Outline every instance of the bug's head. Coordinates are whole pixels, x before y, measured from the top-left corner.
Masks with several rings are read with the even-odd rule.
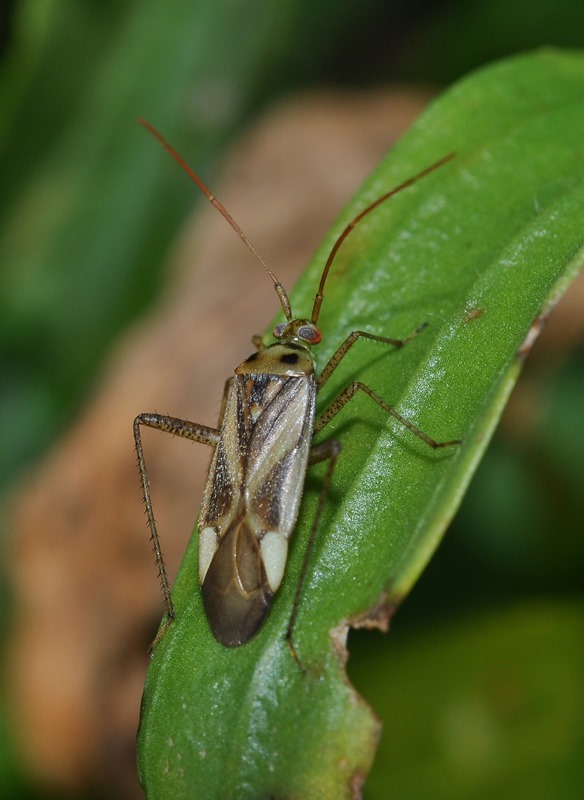
[[[311,346],[319,343],[322,338],[322,334],[320,330],[314,323],[307,319],[293,319],[275,326],[273,330],[273,334],[275,338],[283,342],[290,342],[298,344]]]

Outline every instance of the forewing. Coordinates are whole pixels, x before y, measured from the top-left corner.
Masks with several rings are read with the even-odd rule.
[[[261,539],[267,532],[276,532],[288,539],[293,532],[300,504],[311,443],[314,415],[315,393],[315,381],[309,377],[290,377],[276,379],[272,377],[272,381],[279,380],[280,389],[271,401],[265,406],[254,425],[249,445],[245,474],[245,507],[250,524]]]

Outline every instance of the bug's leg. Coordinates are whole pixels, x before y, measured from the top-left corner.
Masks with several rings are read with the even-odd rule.
[[[355,331],[350,334],[339,347],[330,359],[318,377],[317,382],[318,390],[322,387],[331,376],[341,361],[358,339],[362,338],[387,344],[398,348],[402,347],[415,338],[428,326],[428,322],[424,322],[409,335],[403,339],[395,339],[381,336],[362,331]]]
[[[286,640],[294,658],[301,670],[305,671],[294,645],[292,637],[309,562],[324,507],[329,490],[334,469],[341,450],[341,443],[336,440],[330,440],[314,446],[311,450],[308,463],[312,465],[327,460],[329,462],[323,483],[316,512],[313,520],[308,539],[291,612],[286,632]]]
[[[266,347],[266,346],[261,335],[253,335],[252,338],[252,343],[256,348],[259,351],[263,351]]]
[[[342,409],[358,391],[362,391],[366,394],[381,408],[396,419],[406,428],[432,448],[437,449],[461,444],[462,440],[458,439],[441,442],[435,440],[400,414],[396,409],[389,405],[367,385],[361,382],[352,382],[336,397],[315,421],[314,429],[315,433],[323,429]]]
[[[167,621],[159,631],[149,650],[150,654],[175,616],[172,596],[153,511],[150,489],[150,484],[146,468],[140,430],[141,425],[156,429],[194,441],[215,447],[219,438],[219,431],[212,428],[194,423],[181,419],[153,413],[142,413],[134,419],[133,429],[139,469],[147,518],[153,544],[167,616]]]

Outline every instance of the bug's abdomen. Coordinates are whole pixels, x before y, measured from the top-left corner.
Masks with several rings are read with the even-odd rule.
[[[270,588],[261,555],[258,540],[243,518],[235,522],[223,537],[206,574],[202,587],[203,602],[211,629],[217,641],[228,647],[236,647],[248,641],[261,625],[268,611],[273,594]]]

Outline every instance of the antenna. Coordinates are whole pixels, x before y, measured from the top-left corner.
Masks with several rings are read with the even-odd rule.
[[[313,324],[317,323],[324,296],[324,288],[331,266],[338,251],[344,241],[357,224],[367,215],[381,204],[391,197],[408,187],[454,158],[456,153],[451,153],[436,162],[381,196],[362,211],[345,227],[335,242],[329,255],[322,274],[319,286],[314,302],[311,318]]]
[[[165,139],[162,135],[153,125],[143,118],[139,118],[138,122],[156,138],[199,188],[211,203],[226,220],[251,252],[262,265],[272,280],[284,312],[288,321],[292,319],[291,305],[285,289],[262,256],[258,252],[247,236],[225,208],[178,153]]]

